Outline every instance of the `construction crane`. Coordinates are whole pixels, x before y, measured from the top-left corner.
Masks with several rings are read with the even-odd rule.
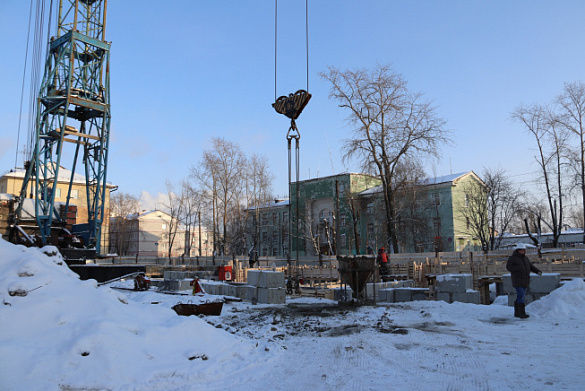
[[[102,224],[105,218],[106,180],[111,117],[109,68],[110,44],[105,39],[107,0],[60,0],[58,5],[57,32],[48,44],[43,77],[36,102],[36,116],[32,141],[34,147],[25,164],[25,175],[15,213],[15,222],[13,231],[27,237],[25,231],[17,226],[21,220],[26,199],[31,198],[34,203],[34,214],[37,226],[35,234],[42,246],[51,242],[51,227],[65,226],[72,196],[72,187],[79,159],[84,170],[88,213],[88,231],[85,247],[100,252]],[[55,203],[56,189],[62,163],[70,165],[70,176],[65,205],[58,211]],[[66,162],[72,154],[73,159]]]

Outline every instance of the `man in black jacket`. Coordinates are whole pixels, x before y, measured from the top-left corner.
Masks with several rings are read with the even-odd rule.
[[[530,272],[534,272],[542,276],[542,272],[532,264],[526,255],[526,250],[527,246],[523,243],[518,243],[514,252],[508,259],[506,268],[511,274],[512,285],[516,289],[517,295],[516,300],[514,303],[514,317],[527,318],[530,316],[525,312],[525,307],[526,303],[525,298],[526,290],[528,289],[530,281]]]

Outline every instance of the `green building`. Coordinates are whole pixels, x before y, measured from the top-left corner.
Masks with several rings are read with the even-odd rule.
[[[287,257],[290,247],[292,259],[313,258],[323,254],[331,255],[336,254],[342,255],[376,253],[377,249],[387,245],[387,229],[381,182],[378,177],[366,174],[344,173],[331,176],[300,181],[291,185],[291,204],[286,200],[277,200],[252,210],[250,223],[249,248],[254,249],[261,256]],[[471,172],[427,179],[401,191],[397,198],[397,228],[400,252],[468,251],[481,249],[481,245],[466,213],[470,191],[485,193],[487,189],[479,177]],[[289,222],[289,212],[292,218]]]

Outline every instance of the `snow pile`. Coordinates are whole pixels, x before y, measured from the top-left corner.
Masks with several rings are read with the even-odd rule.
[[[535,315],[541,317],[557,320],[564,319],[581,319],[585,313],[585,283],[583,279],[575,278],[541,299],[530,304],[526,308],[530,315]]]
[[[219,376],[220,367],[237,368],[243,364],[242,356],[231,353],[236,351],[244,355],[253,354],[254,346],[215,328],[198,317],[178,317],[172,309],[128,301],[126,296],[107,287],[98,287],[95,280],[83,281],[67,267],[55,248],[45,248],[52,256],[47,256],[38,249],[12,245],[4,240],[0,240],[0,359],[0,390],[26,390],[45,389],[39,384],[51,384],[47,389],[70,388],[113,389],[116,384],[135,383],[140,390],[140,378],[145,381],[142,389],[151,389],[160,379],[173,378],[178,371],[186,382],[196,379],[203,382],[207,377]]]

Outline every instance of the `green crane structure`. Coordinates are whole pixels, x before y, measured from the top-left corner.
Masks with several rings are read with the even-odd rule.
[[[109,65],[110,45],[105,39],[107,0],[60,0],[58,6],[57,35],[51,38],[47,48],[45,68],[36,103],[36,119],[33,139],[34,145],[30,158],[25,164],[25,175],[15,218],[16,226],[21,218],[23,202],[29,190],[34,201],[35,215],[41,241],[40,245],[45,245],[50,237],[52,225],[65,225],[65,220],[55,208],[55,192],[61,164],[71,164],[71,174],[64,211],[69,210],[73,180],[80,159],[85,171],[89,234],[86,246],[100,251],[101,227],[105,217],[106,182],[109,136],[111,123]],[[64,148],[70,148],[73,161],[65,162]]]

